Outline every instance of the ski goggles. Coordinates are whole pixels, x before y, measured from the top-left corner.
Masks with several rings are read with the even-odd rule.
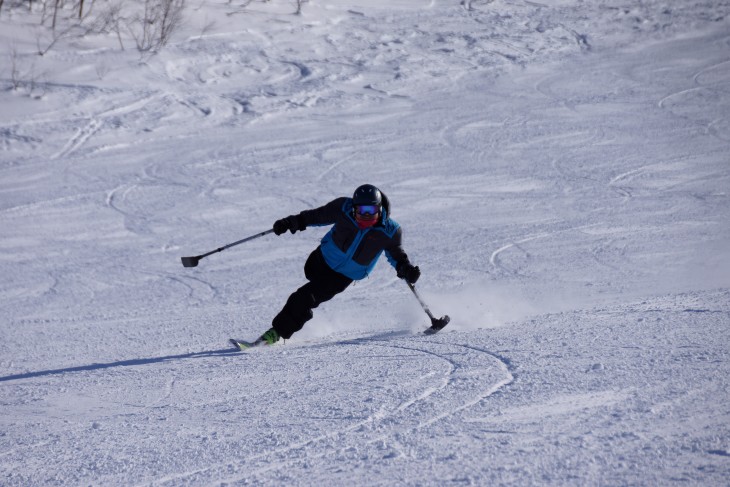
[[[365,219],[371,219],[378,215],[380,211],[380,207],[376,205],[359,205],[355,207],[355,216]]]

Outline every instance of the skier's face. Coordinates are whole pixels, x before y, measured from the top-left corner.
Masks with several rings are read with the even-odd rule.
[[[377,223],[380,215],[380,208],[376,205],[359,205],[354,208],[355,220],[357,221],[359,229],[363,229],[371,227]]]

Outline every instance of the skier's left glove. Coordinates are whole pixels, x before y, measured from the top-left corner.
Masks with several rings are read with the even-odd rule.
[[[397,276],[406,280],[410,284],[415,284],[420,276],[420,270],[418,266],[414,266],[408,262],[401,262],[396,265]]]
[[[306,225],[301,220],[300,215],[291,215],[287,217],[276,221],[273,226],[274,233],[277,235],[280,235],[284,233],[288,230],[293,234],[306,228]]]

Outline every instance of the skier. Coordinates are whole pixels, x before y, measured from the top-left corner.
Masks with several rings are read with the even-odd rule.
[[[395,267],[398,277],[404,279],[410,284],[415,284],[420,276],[420,268],[412,265],[401,246],[402,231],[398,223],[390,218],[390,204],[388,198],[375,186],[366,184],[357,188],[352,197],[340,197],[321,207],[301,212],[276,221],[273,226],[275,235],[282,235],[288,230],[293,234],[310,226],[333,225],[320,244],[309,256],[304,266],[304,271],[308,282],[291,294],[284,306],[272,321],[272,327],[253,344],[273,344],[281,338],[288,339],[313,317],[312,309],[342,292],[354,281],[363,279],[371,272],[381,254],[385,252],[389,262]]]

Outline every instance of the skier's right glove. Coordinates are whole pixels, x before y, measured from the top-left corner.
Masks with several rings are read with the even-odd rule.
[[[418,266],[414,266],[408,262],[399,262],[396,268],[397,276],[406,280],[410,284],[415,284],[420,276],[420,270]]]
[[[288,230],[293,234],[306,228],[306,226],[300,219],[299,215],[291,215],[287,217],[276,221],[273,226],[274,233],[277,235],[281,235]]]

